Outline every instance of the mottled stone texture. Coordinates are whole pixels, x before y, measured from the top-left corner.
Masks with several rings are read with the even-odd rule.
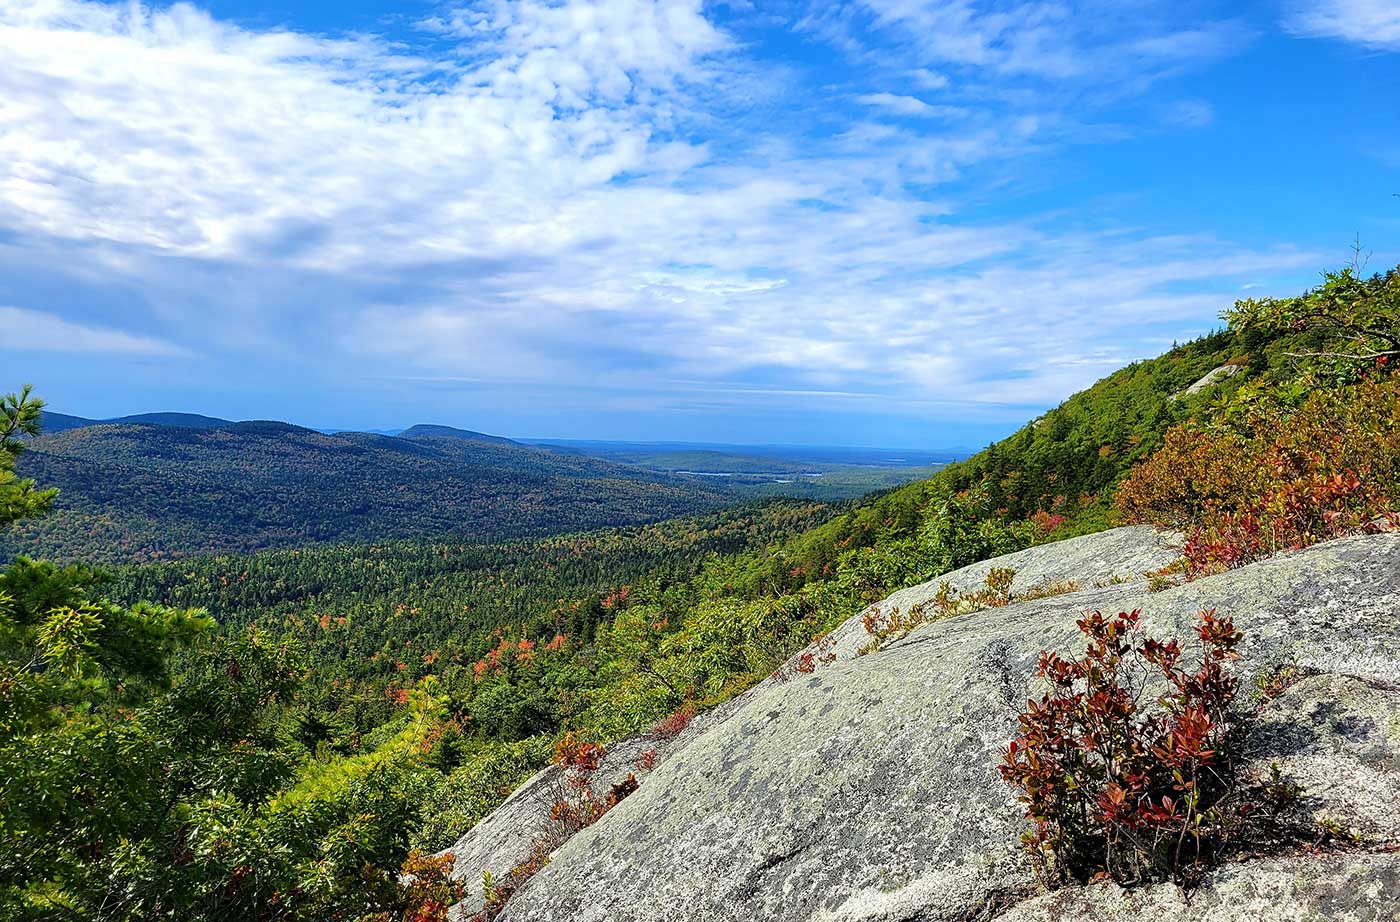
[[[529,856],[533,843],[546,830],[552,805],[560,794],[561,770],[551,765],[530,778],[499,807],[443,852],[454,855],[453,876],[464,884],[464,899],[454,910],[454,918],[464,919],[484,908],[483,871],[489,871],[499,880]],[[674,737],[640,736],[613,743],[592,779],[593,789],[601,795],[631,773],[643,779],[650,773],[642,767],[650,760],[654,768],[670,754],[682,748],[712,725],[725,720],[740,703],[736,700],[695,717],[685,729]]]
[[[995,567],[1015,570],[1011,592],[1021,593],[1047,583],[1075,581],[1085,587],[1107,582],[1141,580],[1145,573],[1162,568],[1180,557],[1182,537],[1174,532],[1162,532],[1146,526],[1129,526],[1069,540],[1038,546],[971,565],[909,588],[894,593],[874,607],[886,613],[896,610],[906,613],[931,604],[943,583],[960,592],[972,592],[982,587],[990,570]],[[834,631],[831,649],[839,659],[852,659],[869,640],[860,616],[851,618]]]
[[[635,794],[564,846],[507,907],[509,922],[593,922],[637,920],[1006,920],[1143,918],[1245,920],[1396,918],[1397,858],[1380,851],[1400,838],[1400,814],[1395,809],[1400,752],[1400,536],[1380,535],[1340,540],[1153,594],[1141,580],[1096,587],[1092,583],[1160,566],[1175,556],[1169,542],[1144,529],[1120,529],[1025,552],[951,576],[954,586],[971,587],[993,563],[1017,567],[1019,589],[1045,578],[1079,578],[1088,589],[934,622],[876,653],[843,659],[787,683],[764,682],[673,746]],[[1016,711],[1035,686],[1032,673],[1040,649],[1077,647],[1075,621],[1087,609],[1117,611],[1140,607],[1149,634],[1186,636],[1201,607],[1230,614],[1246,635],[1239,667],[1245,677],[1289,663],[1308,677],[1268,705],[1253,744],[1259,772],[1276,760],[1308,788],[1304,810],[1357,829],[1373,853],[1250,862],[1220,869],[1188,904],[1171,885],[1123,893],[1112,887],[1083,888],[1039,897],[1018,844],[1020,810],[995,769],[1000,750],[1013,734]],[[936,584],[899,593],[890,603],[908,605],[936,590]]]
[[[1400,915],[1400,854],[1344,854],[1264,860],[1235,865],[1220,870],[1203,886],[1187,895],[1173,885],[1159,885],[1126,892],[1112,884],[1060,891],[1029,900],[996,917],[997,922],[1063,922],[1067,920],[1094,920],[1098,922],[1359,922],[1394,922]]]

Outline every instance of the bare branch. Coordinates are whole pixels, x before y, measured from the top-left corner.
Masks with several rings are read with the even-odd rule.
[[[1391,356],[1400,355],[1400,349],[1380,351],[1364,354],[1356,354],[1341,352],[1322,351],[1318,352],[1287,352],[1283,354],[1291,358],[1312,357],[1341,358],[1362,361]]]

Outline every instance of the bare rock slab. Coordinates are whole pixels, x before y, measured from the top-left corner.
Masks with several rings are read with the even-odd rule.
[[[509,922],[590,922],[642,920],[970,920],[1035,912],[1033,877],[1019,849],[1020,810],[995,768],[1021,705],[1035,687],[1032,674],[1039,650],[1077,647],[1076,620],[1087,610],[1142,610],[1145,629],[1155,636],[1186,636],[1203,607],[1229,614],[1246,636],[1239,665],[1246,679],[1288,663],[1312,677],[1275,702],[1280,721],[1305,724],[1311,733],[1263,756],[1290,760],[1320,786],[1318,809],[1337,809],[1387,835],[1380,811],[1330,795],[1318,779],[1369,770],[1375,796],[1387,796],[1398,714],[1390,697],[1363,691],[1400,687],[1400,535],[1376,535],[1339,540],[1153,594],[1141,581],[1109,585],[933,622],[884,650],[835,663],[786,683],[766,682],[655,768],[637,793],[564,845],[506,908]],[[1322,907],[1331,881],[1352,900],[1338,918],[1379,918],[1379,893],[1394,892],[1394,865],[1387,856],[1354,856],[1274,866],[1259,862],[1223,869],[1213,881],[1239,890],[1207,915],[1170,915],[1174,888],[1114,895],[1111,890],[1065,891],[1042,899],[1080,900],[1083,908],[1055,918],[1112,919],[1093,900],[1126,912],[1133,899],[1157,899],[1164,918],[1291,919],[1291,899]],[[1084,551],[1074,540],[1033,550],[1067,559]]]

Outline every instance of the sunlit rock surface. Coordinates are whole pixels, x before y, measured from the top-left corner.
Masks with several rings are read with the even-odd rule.
[[[957,588],[973,588],[993,564],[1016,567],[1018,591],[1044,579],[1078,579],[1085,588],[1067,594],[935,621],[874,653],[854,656],[855,618],[842,633],[841,659],[787,682],[766,681],[716,714],[704,715],[667,749],[638,791],[559,849],[551,861],[506,907],[510,921],[713,920],[1229,919],[1394,919],[1396,860],[1385,848],[1400,841],[1397,776],[1400,771],[1400,535],[1376,535],[1339,540],[1153,594],[1142,579],[1116,581],[1163,565],[1177,556],[1171,538],[1145,529],[1119,529],[1011,555],[945,577]],[[1124,893],[1107,885],[1040,895],[1017,842],[1022,823],[1018,805],[995,769],[1001,749],[1013,734],[1016,713],[1035,686],[1032,672],[1040,649],[1077,647],[1076,621],[1088,608],[1114,612],[1137,607],[1150,634],[1186,636],[1202,607],[1229,614],[1246,636],[1238,666],[1247,684],[1258,673],[1288,664],[1305,678],[1266,706],[1251,744],[1257,772],[1277,761],[1304,785],[1306,814],[1355,830],[1363,844],[1347,855],[1284,857],[1223,867],[1191,899],[1169,885]],[[524,790],[464,838],[459,852],[500,874],[529,826]],[[885,604],[912,605],[936,592],[937,581],[896,594]]]

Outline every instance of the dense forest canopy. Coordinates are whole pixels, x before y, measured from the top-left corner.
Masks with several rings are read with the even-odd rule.
[[[55,515],[27,524],[8,540],[13,547],[68,559],[156,559],[197,552],[227,552],[328,541],[375,540],[453,534],[485,540],[644,522],[731,505],[732,497],[712,486],[587,458],[562,456],[522,446],[443,437],[406,439],[367,434],[329,435],[281,423],[255,422],[206,427],[137,423],[74,428],[33,441],[22,462],[23,473],[62,491]]]
[[[430,538],[486,542],[638,524],[711,511],[775,496],[840,501],[929,474],[931,467],[825,464],[810,475],[757,458],[725,457],[727,476],[705,476],[718,468],[701,463],[668,467],[660,456],[610,458],[519,444],[507,439],[439,426],[416,426],[395,437],[369,433],[324,433],[280,422],[231,422],[186,414],[148,414],[105,423],[44,414],[61,425],[56,433],[28,437],[19,473],[61,491],[50,515],[24,522],[0,539],[0,556],[26,553],[58,559],[123,563],[316,544]]]

